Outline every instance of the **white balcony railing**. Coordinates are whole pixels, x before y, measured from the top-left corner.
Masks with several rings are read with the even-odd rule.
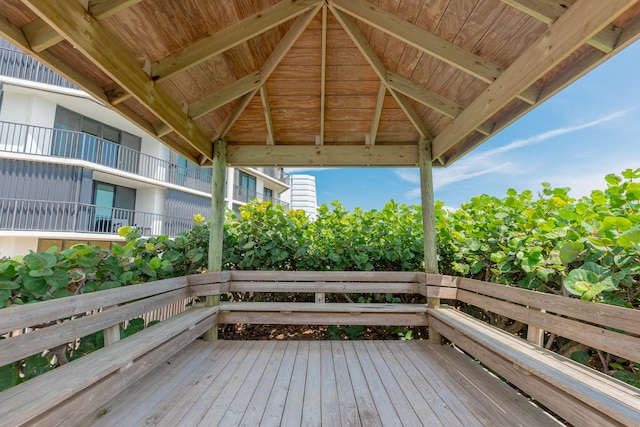
[[[285,209],[289,209],[289,204],[280,199],[274,197],[270,197],[264,194],[248,188],[237,185],[234,185],[233,200],[246,203],[252,201],[256,199],[260,201],[269,201],[276,205],[282,205]]]
[[[128,225],[137,228],[143,236],[152,236],[167,235],[173,237],[192,228],[194,224],[193,218],[182,218],[124,209],[69,202],[14,199],[0,199],[0,230],[23,231],[78,232],[116,234],[119,227]]]
[[[49,68],[6,42],[0,43],[0,75],[20,79],[63,87],[77,89],[77,87]]]
[[[0,122],[0,152],[7,152],[34,155],[42,155],[62,158],[83,160],[122,171],[135,174],[156,180],[210,193],[211,189],[211,175],[151,156],[121,145],[86,133],[7,122]]]

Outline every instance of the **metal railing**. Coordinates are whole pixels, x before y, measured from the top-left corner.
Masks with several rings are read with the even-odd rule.
[[[52,70],[26,54],[10,46],[5,42],[0,45],[0,75],[41,83],[59,86],[68,88],[79,89],[74,84],[68,81]]]
[[[70,202],[15,199],[0,199],[0,230],[25,231],[80,232],[110,234],[117,234],[118,228],[129,225],[138,229],[143,236],[157,236],[162,235],[175,236],[192,228],[194,224],[193,218],[182,218],[118,208]]]
[[[259,167],[254,169],[257,170],[288,185],[290,185],[290,177],[282,168],[266,167]]]
[[[233,192],[233,200],[234,200],[246,203],[252,201],[256,199],[260,201],[269,201],[276,205],[282,205],[285,209],[289,209],[289,204],[280,199],[273,197],[269,197],[264,194],[248,188],[237,185],[234,185]]]
[[[157,180],[209,193],[211,189],[211,175],[207,174],[160,159],[121,145],[86,133],[7,122],[0,122],[0,151],[24,154],[41,155],[64,158],[85,160],[93,163]]]

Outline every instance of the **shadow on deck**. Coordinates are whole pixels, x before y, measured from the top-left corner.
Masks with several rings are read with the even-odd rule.
[[[484,370],[466,355],[450,346],[434,346],[424,341],[222,341],[210,343],[197,340],[100,409],[101,417],[87,421],[96,426],[148,425],[169,426],[281,426],[455,426],[517,425],[528,426],[558,425],[557,421],[498,379]]]

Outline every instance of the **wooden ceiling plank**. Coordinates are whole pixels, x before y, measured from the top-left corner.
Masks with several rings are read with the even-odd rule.
[[[378,92],[376,104],[372,121],[371,130],[370,135],[368,139],[368,144],[375,145],[383,107],[385,96],[386,96],[387,88],[385,83],[381,81],[380,83],[380,87]]]
[[[299,167],[304,166],[377,166],[381,167],[408,166],[416,166],[418,162],[418,145],[414,141],[400,144],[386,145],[325,145],[321,146],[309,145],[277,145],[273,146],[255,145],[227,144],[227,162],[232,166],[240,167],[245,166]]]
[[[434,159],[441,156],[506,105],[526,88],[530,86],[561,62],[594,35],[634,4],[637,0],[612,0],[605,2],[598,0],[582,0],[575,4],[564,14],[535,42],[492,84],[465,109],[451,124],[435,137],[433,144],[433,153]]]
[[[268,95],[265,85],[261,85],[260,90],[261,100],[265,117],[266,127],[267,125],[268,138],[267,145],[275,145],[276,143],[275,131],[274,127]]]
[[[110,104],[115,105],[119,104],[125,101],[132,96],[125,90],[116,83],[113,82],[103,88],[104,92],[106,95]]]
[[[161,81],[201,63],[269,30],[310,10],[321,4],[320,0],[282,0],[276,4],[220,31],[156,62],[152,66],[151,75],[154,80]]]
[[[408,118],[420,134],[422,138],[430,139],[431,135],[423,121],[405,96],[394,91],[391,87],[387,79],[388,70],[385,68],[384,64],[357,25],[346,13],[329,5],[331,11],[348,35],[365,58],[373,70]]]
[[[39,18],[21,27],[28,40],[32,50],[36,52],[40,52],[64,40],[62,36],[58,33],[42,19]],[[97,20],[105,19],[122,10],[132,6],[142,0],[92,0],[89,5],[89,11]]]
[[[24,2],[40,17],[68,40],[91,61],[129,93],[170,127],[183,139],[206,157],[212,158],[212,145],[207,137],[171,99],[168,95],[156,86],[128,53],[87,11],[81,4],[73,0],[25,0]]]
[[[325,105],[326,83],[326,72],[327,50],[327,8],[325,4],[322,8],[322,20],[321,43],[321,77],[320,82],[321,86],[320,95],[320,133],[316,143],[319,145],[324,145],[325,119]]]
[[[322,5],[319,2],[314,9],[310,10],[299,16],[271,53],[261,68],[260,73],[260,86],[263,85],[273,72],[282,59],[290,49],[313,19]],[[240,98],[230,114],[227,115],[216,133],[214,141],[224,137],[242,113],[258,91],[258,89],[255,89]]]
[[[188,106],[188,114],[190,118],[195,119],[201,117],[210,112],[215,110],[228,103],[250,92],[259,88],[260,84],[260,74],[258,70],[222,88],[200,100],[193,103]]]
[[[446,63],[487,83],[492,83],[503,71],[501,67],[450,42],[437,36],[431,32],[363,0],[332,0],[331,4],[336,8],[341,10],[356,18],[417,49]],[[526,88],[517,96],[532,106],[537,100],[536,95],[540,90],[535,88]]]
[[[504,3],[514,8],[547,24],[552,24],[561,16],[565,13],[568,7],[564,2],[557,0],[500,0]],[[586,43],[606,53],[610,53],[614,48],[617,42],[621,29],[609,26],[603,29]]]
[[[493,82],[502,72],[500,67],[454,44],[435,35],[429,31],[405,20],[370,3],[362,0],[332,0],[331,4],[336,8],[378,29],[401,41],[475,77],[489,83]]]

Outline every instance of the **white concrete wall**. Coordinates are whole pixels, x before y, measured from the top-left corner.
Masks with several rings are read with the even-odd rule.
[[[30,250],[35,251],[37,250],[38,242],[38,238],[31,236],[0,236],[0,258],[9,257],[28,254]]]
[[[141,188],[136,191],[136,212],[136,224],[140,229],[141,233],[144,235],[150,232],[162,233],[162,219],[154,215],[145,215],[144,212],[154,213],[155,214],[164,215],[165,211],[165,190],[160,188]]]
[[[0,149],[8,151],[14,151],[22,153],[39,154],[48,154],[50,150],[50,143],[52,135],[51,131],[39,127],[49,128],[53,127],[56,105],[48,100],[35,95],[12,90],[12,86],[5,86],[2,105],[0,112],[0,121],[25,125],[30,125],[35,127],[3,125],[0,140]]]

